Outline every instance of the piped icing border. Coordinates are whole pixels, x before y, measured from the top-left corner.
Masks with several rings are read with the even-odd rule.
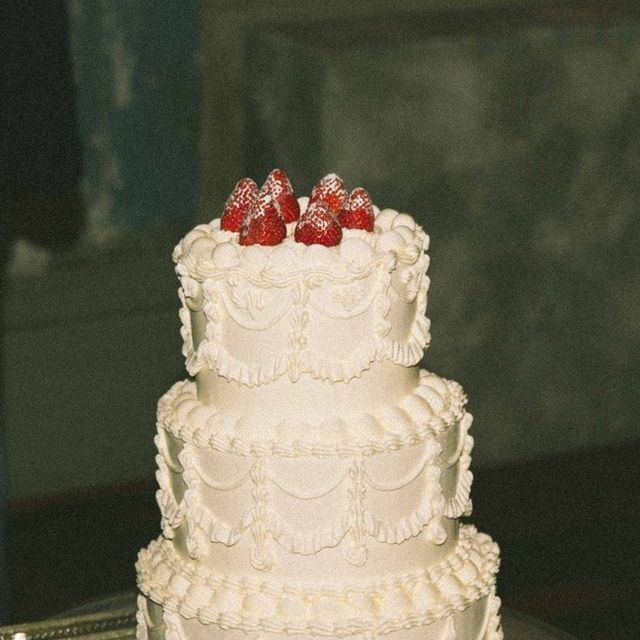
[[[430,321],[425,317],[429,279],[426,275],[429,259],[425,253],[429,238],[410,216],[385,209],[377,216],[375,233],[349,229],[339,247],[309,246],[294,242],[290,235],[277,247],[238,247],[236,234],[220,230],[218,221],[195,227],[174,250],[177,272],[181,280],[181,313],[183,348],[188,372],[193,376],[206,369],[214,370],[224,377],[252,386],[269,383],[286,374],[295,381],[303,372],[317,378],[344,382],[359,375],[375,361],[389,360],[404,367],[417,364],[430,340]],[[349,350],[338,355],[311,347],[307,331],[310,317],[327,317],[349,321],[368,313],[366,322],[370,335],[351,344]],[[262,333],[278,325],[280,354],[245,359],[233,351],[235,341],[227,338],[224,327],[229,323],[249,337],[252,331],[259,334],[246,339],[269,340]],[[405,337],[395,337],[388,316],[392,305],[401,305],[412,318]],[[193,345],[192,315],[193,311],[205,313],[206,329],[198,345]]]
[[[482,626],[474,636],[473,640],[503,640],[499,611],[501,603],[494,590],[487,598],[485,619]],[[184,624],[188,621],[177,612],[162,610],[162,624],[164,628],[159,630],[165,640],[187,640],[190,636],[189,629],[185,630]],[[149,631],[154,632],[155,628],[150,619],[146,597],[139,594],[136,618],[138,622],[136,633],[137,640],[149,640]],[[456,617],[464,614],[464,612],[455,612],[432,623],[441,627],[438,640],[461,640],[456,630],[455,621]],[[384,637],[394,638],[394,636],[367,633],[351,635],[349,640],[380,640]],[[256,632],[241,632],[249,640],[274,640],[274,635],[267,636],[263,630]],[[431,625],[423,631],[431,634]],[[221,634],[225,633],[224,627],[219,627]],[[196,619],[196,624],[202,624]],[[191,618],[190,623],[195,620]],[[155,640],[159,640],[156,636]]]
[[[504,640],[500,617],[501,600],[495,594],[495,587],[488,597],[486,618],[481,629],[478,629],[474,640]],[[165,640],[187,640],[190,634],[184,630],[184,623],[188,621],[176,612],[163,610],[161,627],[157,630]],[[156,626],[151,621],[148,611],[148,599],[140,594],[137,599],[136,626],[136,640],[148,640],[152,637],[156,640],[160,640],[157,635],[149,636],[156,633]],[[445,618],[439,640],[461,640],[455,628],[455,616],[462,614],[454,612]],[[393,636],[378,634],[364,633],[350,636],[351,640],[380,640],[384,637],[394,638]],[[274,636],[265,636],[263,630],[255,632],[241,632],[249,640],[268,640]],[[432,624],[437,624],[443,622],[442,618]],[[219,627],[222,634],[227,628]],[[198,624],[202,624],[196,618],[195,620]]]
[[[200,448],[232,453],[242,456],[278,456],[287,457],[310,456],[318,457],[347,456],[357,454],[370,455],[417,444],[429,436],[438,435],[468,415],[465,411],[466,397],[460,385],[423,370],[416,388],[401,399],[397,406],[383,408],[371,413],[333,418],[318,424],[288,421],[273,423],[267,420],[255,421],[218,412],[214,407],[203,405],[197,399],[195,383],[189,380],[176,383],[158,402],[158,426],[179,438]]]
[[[175,247],[173,257],[178,275],[189,277],[199,282],[218,276],[221,270],[237,269],[246,273],[270,276],[274,286],[307,272],[310,267],[319,273],[331,277],[349,274],[358,278],[368,272],[373,264],[382,259],[412,264],[428,249],[429,237],[410,215],[400,213],[392,209],[378,210],[376,206],[375,231],[371,233],[355,229],[345,229],[343,239],[338,247],[325,247],[319,244],[307,245],[295,242],[293,236],[294,224],[287,225],[287,236],[282,243],[274,247],[256,245],[244,248],[238,244],[237,234],[220,229],[220,219],[214,219],[211,223],[198,225],[188,233]]]
[[[473,474],[470,469],[471,463],[471,454],[475,440],[468,432],[471,426],[473,419],[470,414],[466,413],[459,423],[459,450],[445,462],[445,467],[449,468],[456,464],[458,465],[457,472],[456,489],[453,496],[445,502],[444,516],[450,518],[457,518],[470,515],[472,511],[472,502],[470,498],[470,492],[473,480]]]
[[[214,575],[178,555],[170,541],[162,539],[153,542],[140,552],[137,563],[138,583],[141,592],[169,612],[175,612],[188,619],[195,618],[206,625],[212,623],[228,628],[289,634],[304,633],[326,636],[344,636],[359,633],[384,634],[404,628],[428,624],[465,608],[478,599],[492,595],[499,563],[498,546],[487,536],[478,532],[470,525],[463,525],[457,547],[446,559],[427,569],[396,577],[350,585],[298,585],[276,580],[259,579],[249,576]]]

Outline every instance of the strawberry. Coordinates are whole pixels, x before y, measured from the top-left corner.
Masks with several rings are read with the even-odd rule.
[[[374,228],[374,214],[373,207],[370,195],[364,188],[358,187],[352,191],[347,200],[339,212],[338,217],[340,224],[343,228],[357,229],[361,229],[372,232]]]
[[[221,229],[229,231],[240,231],[243,220],[250,208],[256,200],[258,195],[258,191],[256,183],[249,178],[244,178],[236,184],[226,203],[222,213],[220,225]]]
[[[278,245],[286,236],[286,229],[285,224],[270,193],[261,192],[243,220],[239,238],[239,245]]]
[[[274,198],[276,205],[279,209],[285,223],[293,222],[299,218],[300,212],[299,205],[294,193],[288,177],[284,171],[280,169],[274,169],[269,174],[263,186]]]
[[[323,177],[314,187],[311,194],[309,204],[319,201],[325,203],[335,214],[339,211],[346,200],[348,195],[343,182],[341,178],[332,172]]]
[[[320,244],[328,247],[338,245],[342,238],[342,230],[336,216],[324,202],[317,201],[309,205],[307,209],[300,217],[297,223],[294,233],[294,240],[308,245],[315,244]]]

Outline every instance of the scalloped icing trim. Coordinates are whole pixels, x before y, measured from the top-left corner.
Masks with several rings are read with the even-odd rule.
[[[268,455],[286,457],[311,456],[317,457],[340,456],[359,454],[370,455],[417,444],[429,436],[440,434],[467,415],[464,410],[466,395],[458,384],[423,370],[417,387],[400,401],[396,407],[383,408],[376,412],[332,419],[316,424],[286,421],[270,424],[266,421],[247,425],[244,419],[217,412],[214,407],[201,404],[197,399],[195,382],[188,380],[174,384],[158,403],[158,426],[185,442],[192,443],[199,448],[232,453],[242,456],[261,456]]]
[[[245,531],[250,530],[254,538],[256,558],[267,558],[270,538],[291,553],[309,555],[328,547],[336,547],[347,535],[351,538],[346,550],[347,559],[358,566],[366,560],[366,537],[372,537],[380,543],[398,544],[423,532],[428,539],[437,544],[444,542],[446,535],[441,523],[443,517],[455,518],[467,512],[470,507],[469,493],[471,485],[468,470],[472,439],[467,435],[461,459],[461,467],[454,496],[448,500],[443,497],[440,485],[440,467],[434,462],[440,450],[434,439],[427,448],[415,476],[397,487],[380,489],[369,476],[361,458],[345,462],[345,472],[330,492],[335,490],[348,480],[347,503],[343,513],[314,531],[295,531],[286,520],[275,511],[270,503],[269,484],[281,487],[277,478],[271,475],[265,458],[257,458],[246,479],[232,484],[229,490],[250,480],[253,485],[251,502],[237,522],[232,523],[221,520],[201,499],[198,490],[203,481],[195,466],[193,452],[189,450],[183,451],[180,457],[185,466],[185,480],[187,487],[183,500],[179,504],[169,487],[166,462],[160,457],[159,471],[162,489],[156,495],[162,516],[163,535],[170,540],[174,537],[174,529],[185,521],[188,528],[187,545],[192,558],[205,556],[210,542],[231,546],[237,543]],[[424,487],[419,504],[407,515],[393,522],[384,518],[376,517],[367,507],[365,496],[368,489],[387,491],[401,489],[423,476]],[[257,564],[266,568],[272,564],[262,560],[256,560]]]
[[[499,548],[487,535],[478,533],[472,525],[463,525],[457,547],[446,559],[424,570],[405,575],[350,585],[304,585],[257,579],[250,576],[213,575],[179,556],[170,542],[162,539],[153,542],[139,553],[137,564],[138,585],[142,593],[168,611],[175,612],[186,618],[197,618],[201,623],[246,630],[293,634],[298,633],[341,636],[359,633],[387,633],[405,628],[432,623],[468,606],[473,602],[492,593],[499,562]]]
[[[301,494],[298,487],[285,486],[271,468],[268,456],[257,457],[247,472],[225,484],[207,479],[199,467],[195,444],[186,442],[178,457],[180,466],[170,462],[161,432],[156,436],[159,490],[157,496],[164,536],[172,540],[176,528],[186,521],[188,552],[193,558],[207,556],[210,543],[221,543],[227,546],[235,545],[248,529],[254,538],[252,562],[256,568],[267,569],[273,565],[273,557],[269,549],[271,539],[291,553],[309,555],[328,547],[335,547],[348,537],[344,551],[348,561],[360,567],[367,559],[367,538],[372,537],[380,543],[398,544],[423,532],[427,540],[440,545],[446,538],[442,517],[455,518],[470,512],[471,502],[469,497],[472,475],[469,469],[473,439],[467,432],[471,422],[470,415],[459,422],[461,446],[446,463],[440,459],[441,447],[433,435],[424,441],[424,450],[419,463],[393,484],[381,484],[367,471],[366,458],[361,454],[343,459],[343,469],[338,481],[334,478],[329,487],[321,487],[311,494],[306,486]],[[337,511],[334,518],[313,530],[297,531],[272,507],[270,490],[272,486],[304,501],[323,497],[343,487],[344,509]],[[422,482],[421,499],[410,513],[394,521],[376,516],[367,506],[367,491],[392,492],[404,488],[416,481]],[[201,498],[200,490],[203,484],[219,491],[233,491],[248,482],[252,482],[251,499],[237,522],[228,522],[220,518]],[[441,486],[441,469],[459,464],[453,497],[445,499]],[[183,498],[179,503],[172,491],[169,476],[170,469],[183,474],[185,489]]]
[[[345,239],[339,247],[306,246],[294,243],[290,237],[276,247],[238,247],[236,234],[219,230],[219,221],[196,227],[177,245],[174,255],[182,285],[180,291],[183,346],[187,370],[192,376],[207,368],[227,378],[252,386],[269,383],[288,373],[294,381],[304,372],[316,378],[334,381],[347,381],[362,374],[374,361],[390,360],[401,366],[417,365],[430,341],[430,321],[425,317],[429,279],[425,274],[429,260],[425,252],[429,238],[410,216],[386,209],[374,234],[355,230],[345,230]],[[318,288],[352,284],[376,274],[374,287],[365,297],[375,308],[377,319],[370,324],[371,334],[368,340],[358,340],[359,347],[342,359],[304,348],[311,290]],[[221,280],[230,284],[234,294],[250,312],[256,308],[256,297],[268,290],[291,289],[290,307],[269,320],[265,326],[287,317],[289,350],[262,362],[246,362],[235,356],[229,349],[221,331],[222,320],[228,315],[239,325],[250,331],[256,322],[241,321],[223,291]],[[408,296],[404,301],[411,304],[415,298],[415,309],[406,342],[390,338],[391,325],[387,317],[391,304],[391,275],[399,264],[403,268]],[[195,350],[189,310],[202,309],[207,319],[205,335]],[[367,309],[350,309],[351,299],[349,295],[343,311],[345,318],[357,316]],[[242,291],[242,282],[256,289]]]
[[[424,315],[426,308],[428,279],[424,278],[417,296],[416,310],[406,342],[391,339],[388,335],[392,326],[386,319],[391,304],[388,295],[390,272],[387,268],[381,268],[381,274],[376,287],[377,293],[372,297],[377,319],[371,326],[372,332],[369,340],[360,340],[360,346],[349,353],[347,358],[339,359],[328,357],[321,353],[300,346],[306,339],[305,333],[308,316],[308,282],[317,279],[315,274],[307,275],[300,285],[301,292],[295,292],[292,306],[286,317],[289,334],[289,350],[264,362],[246,362],[238,358],[228,349],[220,328],[224,317],[230,313],[218,292],[213,278],[203,284],[203,311],[207,319],[205,336],[196,349],[193,348],[191,322],[187,300],[183,290],[180,294],[183,305],[180,317],[182,322],[183,352],[186,358],[186,368],[192,376],[204,369],[216,370],[220,376],[251,386],[255,386],[269,383],[288,373],[293,382],[305,372],[315,378],[333,381],[347,381],[362,374],[373,362],[389,360],[398,365],[408,367],[418,363],[430,341],[430,320]]]

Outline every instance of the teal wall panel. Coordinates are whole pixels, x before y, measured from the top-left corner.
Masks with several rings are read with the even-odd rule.
[[[98,236],[112,229],[138,230],[164,223],[195,218],[198,195],[199,77],[199,43],[197,1],[176,2],[161,0],[152,3],[107,1],[101,2],[75,2],[69,5],[80,127],[84,145],[86,191],[90,217],[90,230]]]

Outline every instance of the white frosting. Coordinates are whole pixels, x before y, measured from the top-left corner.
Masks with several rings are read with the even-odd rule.
[[[140,553],[137,568],[141,595],[138,605],[138,640],[277,640],[286,634],[300,640],[323,636],[368,640],[390,634],[398,640],[501,640],[499,601],[494,591],[499,549],[488,537],[457,521],[470,513],[472,418],[465,410],[466,397],[458,384],[416,367],[429,340],[429,322],[426,317],[428,237],[409,215],[375,208],[375,232],[345,229],[342,243],[333,247],[295,243],[291,223],[284,241],[276,246],[239,246],[237,234],[220,230],[219,221],[197,227],[178,244],[173,255],[180,280],[181,319],[187,370],[195,378],[174,384],[158,404],[157,475],[162,537]]]

